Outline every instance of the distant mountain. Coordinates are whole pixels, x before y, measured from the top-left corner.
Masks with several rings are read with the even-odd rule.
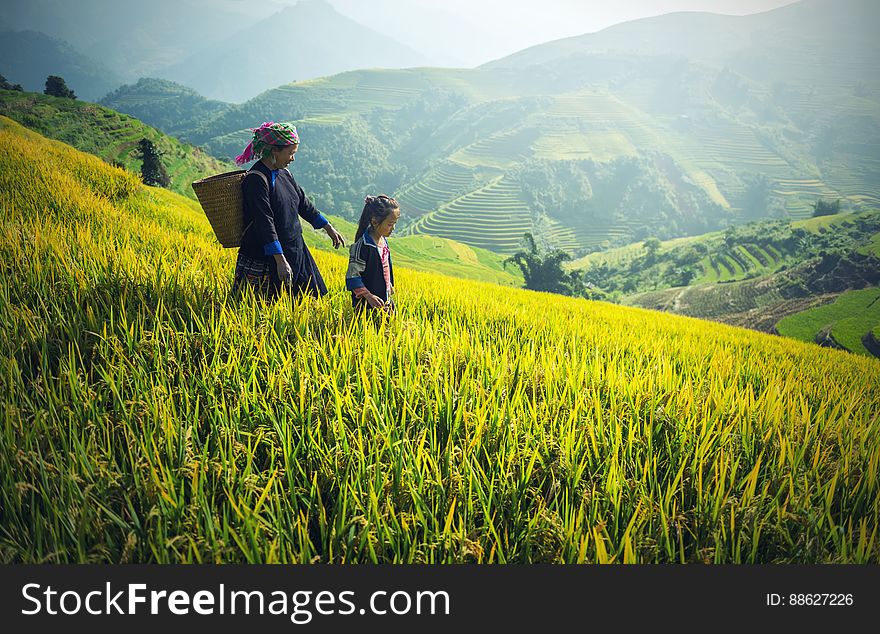
[[[491,29],[477,17],[453,4],[445,5],[408,0],[330,0],[331,4],[345,15],[368,27],[390,35],[394,39],[428,56],[437,65],[447,67],[472,67],[498,56],[491,53],[500,50],[511,51],[512,36],[497,24]]]
[[[142,77],[160,77],[191,86],[206,96],[240,102],[279,84],[364,67],[394,68],[455,61],[455,39],[467,36],[461,33],[445,39],[442,48],[434,43],[427,47],[431,60],[395,40],[398,33],[389,27],[372,30],[338,13],[323,0],[300,0],[295,6],[275,0],[153,0],[144,3],[137,0],[19,0],[4,4],[0,17],[0,30],[34,30],[67,42],[79,52],[107,66],[121,78],[111,89],[123,83],[133,83]],[[17,68],[7,63],[0,71],[10,78],[19,73]],[[273,41],[274,63],[266,63],[267,40]],[[248,90],[237,90],[239,84],[248,86]],[[420,13],[425,20],[434,13]]]
[[[192,87],[207,97],[234,102],[242,102],[264,91],[279,85],[360,68],[401,68],[429,64],[426,58],[388,36],[365,27],[339,13],[323,0],[302,0],[294,6],[288,7],[258,23],[233,34],[174,64],[159,70],[154,74]]]
[[[154,78],[142,78],[135,84],[122,86],[100,100],[100,104],[118,111],[127,113],[173,136],[179,136],[204,124],[216,115],[226,110],[230,104],[207,99],[192,89],[167,80]]]
[[[706,13],[674,13],[631,21],[596,32],[537,45],[484,65],[488,68],[525,68],[563,62],[583,55],[612,54],[676,56],[726,67],[753,79],[768,80],[866,79],[880,82],[880,76],[865,71],[875,68],[880,54],[880,40],[876,36],[876,26],[880,21],[880,4],[874,0],[803,0],[771,11],[743,16],[729,16]]]
[[[0,70],[11,83],[20,83],[26,91],[43,92],[47,76],[52,75],[61,76],[79,99],[96,100],[121,83],[121,78],[105,65],[81,53],[66,42],[35,31],[2,31],[0,35]]]
[[[29,29],[39,31],[67,41],[78,50],[108,66],[122,78],[116,85],[154,74],[156,70],[192,54],[226,35],[259,21],[278,9],[278,5],[270,0],[249,0],[245,3],[238,0],[152,0],[145,2],[133,0],[28,0],[4,3],[2,24],[6,28],[20,30]]]

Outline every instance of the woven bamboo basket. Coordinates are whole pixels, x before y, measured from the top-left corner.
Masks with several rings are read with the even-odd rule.
[[[246,170],[236,170],[198,180],[191,184],[219,242],[226,248],[239,247],[242,232],[243,202],[241,183],[247,172]]]

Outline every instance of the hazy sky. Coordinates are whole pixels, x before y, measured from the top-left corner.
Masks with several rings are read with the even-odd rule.
[[[477,65],[534,45],[555,39],[597,31],[620,22],[678,11],[704,11],[734,15],[757,13],[790,4],[795,0],[619,0],[615,2],[611,0],[327,0],[341,12],[374,29],[385,32],[399,41],[448,63],[458,62],[464,65]],[[295,0],[275,0],[292,5]]]

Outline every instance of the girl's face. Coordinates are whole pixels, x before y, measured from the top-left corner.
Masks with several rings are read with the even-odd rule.
[[[391,235],[394,229],[394,227],[400,216],[399,210],[395,210],[386,217],[383,221],[379,222],[374,218],[371,223],[372,225],[374,234],[378,237],[387,237]]]

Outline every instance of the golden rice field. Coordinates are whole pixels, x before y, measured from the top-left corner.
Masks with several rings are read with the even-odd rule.
[[[343,286],[344,256],[315,253],[332,293],[321,300],[283,300],[272,306],[227,297],[235,253],[219,248],[197,207],[175,194],[142,186],[131,175],[0,119],[0,334],[0,434],[0,559],[4,562],[798,562],[880,562],[880,361],[694,319],[401,270],[396,273],[400,314],[388,322],[354,318]]]

